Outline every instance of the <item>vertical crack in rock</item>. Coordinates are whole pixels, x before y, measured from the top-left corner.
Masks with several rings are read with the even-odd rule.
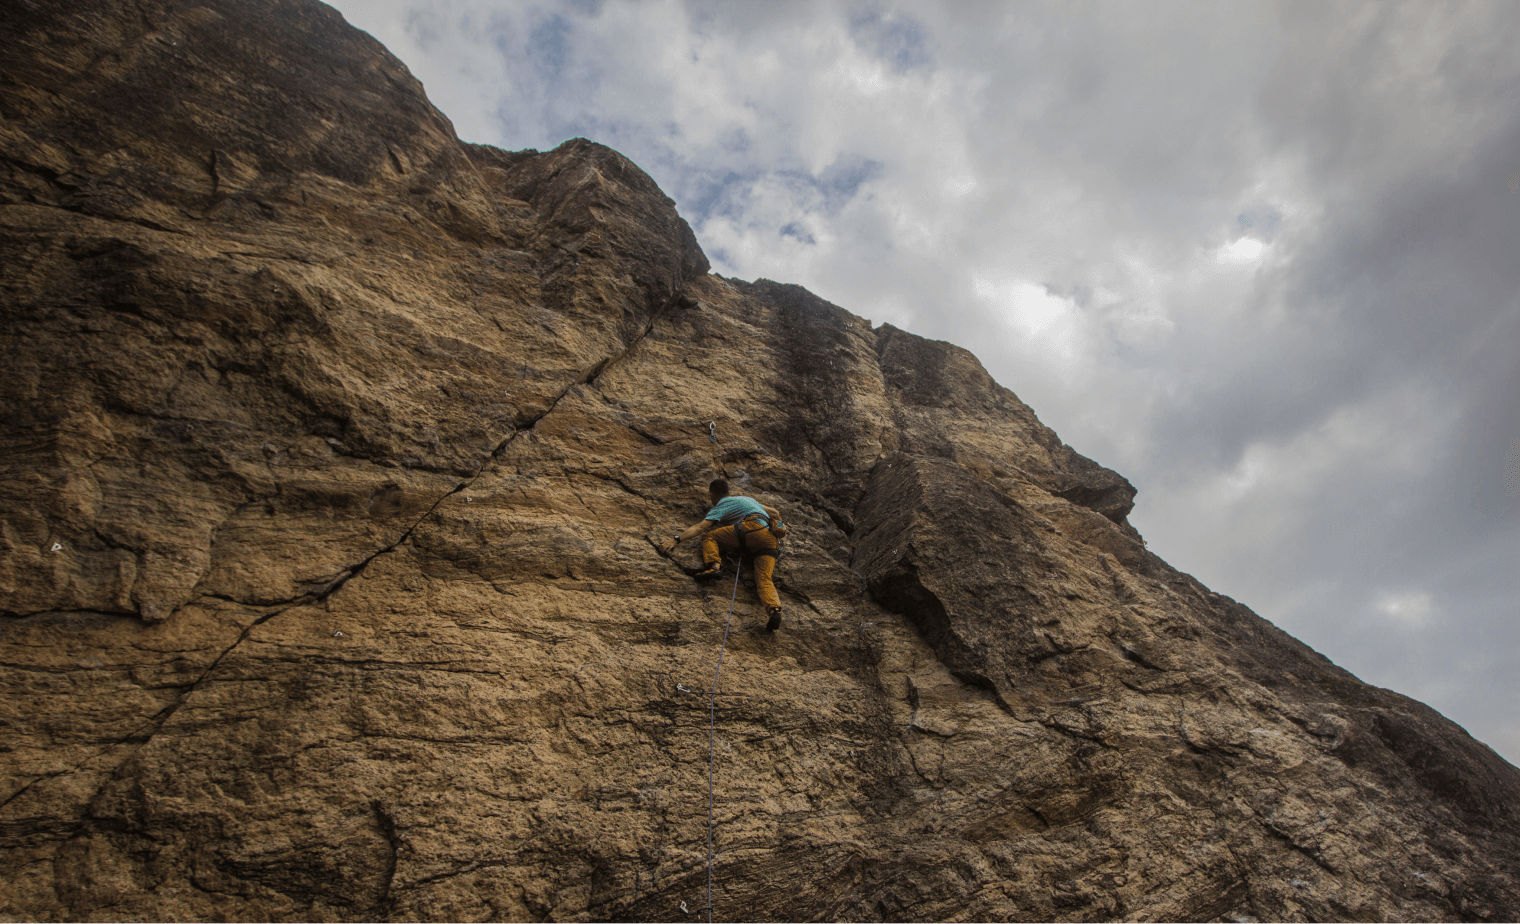
[[[887,608],[911,618],[952,674],[967,683],[997,691],[1000,704],[1014,713],[1033,650],[1003,653],[999,644],[1021,636],[1032,641],[1026,598],[1016,580],[1028,571],[1027,560],[1018,554],[1024,543],[1018,521],[1028,516],[957,466],[938,461],[897,452],[878,462],[868,481],[864,499],[858,509],[854,566],[875,598]],[[971,589],[941,583],[940,575],[963,569],[966,560],[996,576]]]
[[[375,920],[389,919],[393,913],[393,893],[395,889],[395,878],[401,844],[395,820],[377,799],[371,803],[372,810],[389,847],[389,853],[383,876],[383,887],[377,902]]]

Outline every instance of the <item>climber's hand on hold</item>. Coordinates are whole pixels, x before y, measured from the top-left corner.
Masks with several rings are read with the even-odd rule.
[[[661,554],[668,556],[674,548],[680,541],[699,537],[717,525],[716,521],[704,520],[696,523],[682,532],[657,544],[656,547]]]

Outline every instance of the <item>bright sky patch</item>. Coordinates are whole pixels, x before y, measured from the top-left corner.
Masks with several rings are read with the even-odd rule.
[[[1242,237],[1231,243],[1226,245],[1216,252],[1216,258],[1219,262],[1229,264],[1249,264],[1258,261],[1267,247],[1263,242],[1249,237]]]

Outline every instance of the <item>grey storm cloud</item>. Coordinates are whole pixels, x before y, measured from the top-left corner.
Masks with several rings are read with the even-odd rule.
[[[1520,581],[1520,115],[1520,7],[1510,3],[783,3],[341,0],[333,5],[404,59],[466,140],[545,150],[579,134],[612,146],[642,165],[676,201],[721,274],[796,282],[860,315],[968,347],[1072,446],[1130,477],[1141,490],[1132,520],[1165,559],[1248,605],[1368,681],[1426,700],[1512,760],[1520,759],[1520,628],[1514,618]]]

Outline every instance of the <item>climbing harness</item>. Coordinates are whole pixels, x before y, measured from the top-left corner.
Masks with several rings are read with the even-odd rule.
[[[779,562],[782,550],[780,538],[777,536],[777,546],[775,550],[763,549],[749,549],[747,541],[747,536],[752,533],[771,528],[769,518],[752,514],[734,524],[735,538],[739,545],[741,555],[746,554],[752,557],[768,557],[775,558]],[[756,525],[751,525],[754,520]]]
[[[715,729],[715,712],[716,698],[721,695],[743,695],[739,694],[723,694],[718,691],[722,665],[724,657],[744,559],[741,551],[739,565],[736,569],[735,580],[711,691],[691,691],[677,683],[679,691],[708,696],[710,721],[709,740],[709,780],[707,882],[707,907],[696,911],[707,910],[709,924],[713,921],[712,883],[713,867]],[[687,911],[684,901],[681,906],[682,911]]]

